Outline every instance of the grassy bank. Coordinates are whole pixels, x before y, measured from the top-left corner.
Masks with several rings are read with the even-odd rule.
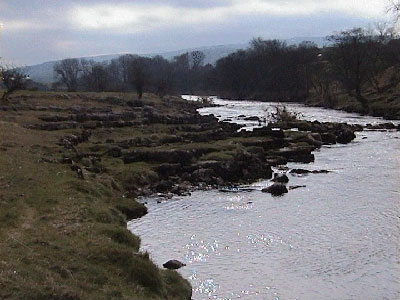
[[[162,270],[153,264],[148,254],[139,252],[140,238],[131,234],[126,228],[126,216],[121,212],[125,206],[139,215],[145,214],[146,209],[133,200],[122,197],[122,187],[107,173],[90,175],[85,173],[85,179],[79,179],[69,165],[54,162],[68,151],[58,144],[64,136],[70,134],[70,130],[52,131],[26,129],[27,124],[37,120],[36,115],[44,113],[39,111],[16,109],[9,105],[10,111],[0,112],[0,248],[0,299],[190,299],[191,288],[188,282],[180,277],[176,271]],[[58,101],[50,94],[25,94],[25,104],[46,106],[52,104],[66,107],[73,104],[66,101]]]
[[[379,81],[380,92],[370,86],[366,86],[363,88],[362,95],[365,105],[362,105],[362,102],[354,96],[352,96],[339,85],[331,84],[330,88],[325,89],[325,95],[318,92],[315,89],[311,90],[310,96],[306,101],[307,105],[319,106],[341,110],[348,112],[353,112],[378,117],[382,117],[386,119],[400,119],[400,85],[397,76],[396,69],[390,68],[380,75]]]

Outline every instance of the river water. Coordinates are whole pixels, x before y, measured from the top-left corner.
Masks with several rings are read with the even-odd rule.
[[[197,191],[188,197],[177,197],[161,203],[154,199],[146,199],[149,213],[142,218],[128,223],[128,229],[142,237],[142,249],[150,252],[153,260],[160,266],[169,259],[178,259],[188,265],[178,271],[193,285],[193,299],[280,299],[400,299],[400,131],[365,131],[357,134],[356,140],[347,145],[325,146],[315,153],[315,162],[310,164],[289,163],[288,168],[305,168],[311,170],[330,170],[328,174],[311,174],[304,176],[290,176],[289,185],[300,185],[305,187],[291,190],[285,196],[276,198],[259,190],[271,183],[265,180],[254,183],[252,192],[224,193],[217,190]],[[227,119],[252,127],[259,126],[258,122],[245,121],[243,116],[267,117],[274,104],[266,103],[213,100],[223,106],[200,109],[201,114],[213,113],[222,120]],[[289,109],[299,112],[303,118],[312,120],[357,123],[361,124],[383,122],[379,119],[318,108],[311,108],[296,104],[288,104]]]

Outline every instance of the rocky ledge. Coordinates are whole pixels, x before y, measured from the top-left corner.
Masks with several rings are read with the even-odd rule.
[[[218,187],[250,182],[262,178],[271,178],[273,174],[271,167],[292,162],[308,163],[314,161],[313,151],[323,145],[339,143],[350,143],[355,137],[354,131],[364,130],[361,126],[338,123],[325,123],[296,120],[291,122],[278,122],[251,131],[239,131],[240,125],[224,122],[218,122],[214,115],[202,116],[197,113],[198,104],[173,98],[160,101],[148,100],[130,100],[114,97],[101,99],[95,98],[91,103],[86,96],[84,102],[68,107],[54,106],[42,107],[39,111],[35,105],[20,105],[20,110],[31,110],[38,112],[36,120],[24,126],[34,130],[57,131],[74,130],[70,134],[63,136],[58,143],[63,149],[61,157],[44,157],[45,161],[59,162],[70,165],[80,179],[107,174],[126,197],[133,199],[139,196],[148,196],[155,193],[167,196],[178,195],[185,195],[198,186]],[[135,206],[134,211],[120,205],[119,209],[130,218],[140,217],[147,210]]]

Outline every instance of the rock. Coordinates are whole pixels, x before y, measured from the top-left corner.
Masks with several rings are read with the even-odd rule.
[[[242,191],[236,186],[231,186],[233,187],[224,187],[219,189],[219,192],[228,193],[238,193]]]
[[[53,158],[47,157],[41,157],[38,161],[38,162],[43,163],[43,162],[48,163],[57,163],[58,161],[58,160]],[[6,150],[4,151],[7,151],[7,148],[5,148]]]
[[[289,190],[294,190],[295,189],[307,187],[304,185],[295,185],[293,186],[289,186]]]
[[[312,123],[307,121],[295,121],[293,122],[288,122],[288,126],[292,128],[298,128],[299,131],[312,131]]]
[[[70,121],[72,122],[50,122],[42,124],[37,124],[31,125],[28,127],[35,129],[51,131],[69,129],[76,128],[78,124],[76,122]]]
[[[86,167],[85,169],[88,171],[92,173],[97,173],[95,174],[101,173],[102,169],[101,171],[101,168],[97,167]]]
[[[269,127],[263,127],[259,128],[254,128],[252,132],[250,133],[252,136],[265,137],[267,136],[279,139],[283,139],[284,137],[284,132],[281,130],[273,130]],[[249,134],[248,132],[247,134]]]
[[[177,163],[163,163],[155,167],[155,171],[159,174],[161,178],[164,178],[178,174],[181,169],[181,165]]]
[[[262,192],[269,193],[273,196],[280,196],[284,194],[284,193],[288,193],[286,186],[280,183],[274,183],[274,184],[262,190]]]
[[[126,216],[127,221],[131,221],[130,220],[139,218],[147,214],[147,209],[144,205],[139,203],[134,203],[136,204],[132,204],[132,206],[122,205],[117,205],[116,208]]]
[[[120,105],[124,104],[124,102],[122,98],[113,96],[110,96],[106,97],[103,101],[110,104],[115,105]]]
[[[218,177],[216,181],[218,186],[222,186],[226,183],[225,182],[222,177]]]
[[[121,148],[117,147],[114,147],[107,151],[107,153],[108,155],[115,158],[121,157],[122,153],[122,152]]]
[[[162,180],[155,186],[156,191],[160,192],[164,192],[168,191],[173,187],[174,183],[172,181],[168,180]]]
[[[312,173],[315,174],[328,173],[331,171],[325,170],[313,170]]]
[[[252,117],[248,117],[244,118],[244,120],[249,121],[260,121],[260,118],[256,116],[250,116]]]
[[[178,269],[187,265],[177,260],[169,260],[169,261],[163,264],[163,267],[167,269]]]
[[[321,135],[318,133],[309,133],[307,136],[307,143],[308,143],[317,147],[321,147],[322,145],[323,144]]]
[[[81,160],[82,165],[85,167],[90,168],[92,166],[92,162],[90,158],[88,157],[83,157]]]
[[[337,142],[342,144],[346,144],[351,142],[356,136],[355,136],[354,132],[349,129],[346,128],[341,131],[340,132],[337,137]]]
[[[306,174],[311,173],[311,171],[304,169],[293,169],[288,173],[297,174]]]
[[[266,162],[270,165],[272,166],[283,165],[287,164],[287,159],[285,157],[279,156],[270,156],[266,157]]]
[[[290,147],[287,147],[280,149],[274,153],[278,156],[282,156],[288,159],[288,161],[293,162],[298,162],[309,163],[314,161],[314,155],[310,152],[314,149],[313,148],[312,146],[294,146]]]
[[[60,159],[59,162],[63,164],[73,164],[73,162],[72,158],[66,157],[64,157]]]
[[[272,181],[280,183],[285,183],[289,182],[289,179],[286,174],[279,174],[275,173],[273,178]]]
[[[142,107],[144,106],[144,102],[141,100],[130,100],[126,102],[127,105],[131,107]]]
[[[367,129],[374,130],[389,130],[396,129],[396,127],[393,123],[389,122],[390,123],[384,123],[372,125],[373,124],[367,124],[366,127]]]
[[[78,167],[76,171],[77,173],[78,178],[84,180],[84,176],[83,173],[82,168]]]
[[[337,140],[336,135],[330,132],[326,132],[328,133],[322,133],[320,134],[323,144],[336,144]]]
[[[81,126],[85,129],[96,129],[97,127],[97,122],[93,121],[90,121],[85,123]]]
[[[195,170],[192,174],[192,178],[196,181],[204,182],[209,183],[214,175],[215,174],[213,169],[208,169],[200,168],[202,169]]]
[[[331,171],[325,170],[314,170],[312,171],[304,169],[293,169],[288,173],[295,174],[299,174],[299,175],[312,173],[315,174],[328,173]]]
[[[203,149],[181,150],[171,149],[169,150],[158,150],[154,151],[148,150],[136,150],[126,154],[122,158],[125,163],[132,163],[140,161],[155,163],[155,162],[164,163],[173,163],[186,164],[190,163],[195,156],[200,156],[207,153],[211,152],[214,150]]]

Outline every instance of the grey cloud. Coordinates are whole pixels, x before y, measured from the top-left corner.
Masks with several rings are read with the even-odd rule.
[[[85,5],[108,4],[112,2],[95,0],[81,1],[31,1],[21,0],[21,1],[0,2],[0,22],[5,23],[4,31],[0,42],[0,56],[7,60],[22,64],[29,64],[68,57],[127,52],[140,53],[153,53],[201,46],[237,43],[244,43],[256,36],[261,36],[265,38],[287,38],[299,36],[324,36],[334,31],[359,26],[366,26],[371,20],[366,18],[350,16],[337,13],[321,13],[313,15],[288,15],[284,16],[272,15],[236,15],[219,22],[209,22],[161,27],[151,31],[134,33],[121,30],[108,31],[100,30],[89,30],[73,27],[67,18],[67,14],[73,5]],[[215,1],[203,0],[184,1],[180,0],[164,1],[113,1],[112,4],[119,3],[145,3],[169,5],[174,7],[197,8],[214,8],[228,6],[234,1],[226,0]],[[15,26],[13,31],[7,30],[7,24]],[[29,28],[28,24],[35,24]],[[278,0],[269,0],[275,2]]]

